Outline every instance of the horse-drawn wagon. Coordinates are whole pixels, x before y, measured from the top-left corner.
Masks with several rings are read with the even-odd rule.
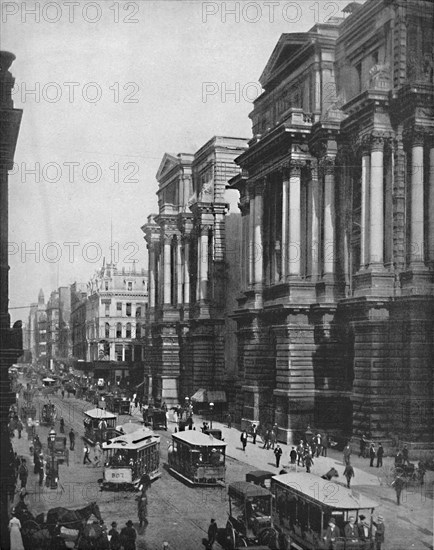
[[[57,413],[55,405],[51,403],[45,403],[42,408],[40,416],[40,424],[43,425],[54,425],[55,421],[57,417]]]
[[[48,511],[46,521],[43,513],[34,517],[23,500],[14,508],[14,513],[21,523],[21,532],[25,550],[41,550],[54,547],[76,549],[95,548],[95,539],[99,538],[99,542],[106,542],[108,547],[107,535],[104,528],[100,527],[103,523],[97,502],[93,502],[81,509],[75,510],[70,510],[66,508],[53,508]],[[88,529],[87,522],[93,514],[100,524],[95,524],[93,529]]]

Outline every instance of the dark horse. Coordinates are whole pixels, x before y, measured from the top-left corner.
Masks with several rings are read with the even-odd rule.
[[[332,467],[327,473],[321,476],[321,478],[329,481],[333,478],[335,477],[339,477],[339,475],[336,469]]]
[[[58,525],[71,529],[80,530],[85,524],[92,514],[102,523],[103,522],[97,502],[92,502],[87,506],[78,510],[70,510],[62,507],[50,509],[47,515],[47,524],[50,530],[54,530],[57,524]]]

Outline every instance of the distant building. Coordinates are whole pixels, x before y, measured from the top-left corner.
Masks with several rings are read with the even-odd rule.
[[[87,285],[86,316],[86,361],[111,361],[125,364],[123,369],[117,368],[115,375],[118,382],[121,377],[128,376],[129,370],[134,364],[143,368],[143,346],[142,337],[145,331],[144,327],[148,302],[148,276],[146,270],[133,268],[128,271],[124,268],[120,269],[114,264],[107,264],[100,268]],[[81,297],[76,303],[74,321],[82,317]]]
[[[238,239],[241,221],[235,194],[226,189],[227,181],[240,171],[233,160],[246,149],[246,140],[226,137],[214,137],[194,154],[164,155],[157,174],[159,213],[149,216],[148,221],[142,228],[148,245],[149,267],[149,295],[150,305],[147,329],[145,392],[170,404],[183,403],[185,397],[192,398],[196,392],[219,392],[208,395],[208,401],[226,401],[227,376],[235,371],[235,324],[227,315],[234,306],[240,278],[237,274],[239,268]]]
[[[53,367],[55,362],[60,363],[67,360],[72,357],[72,337],[70,325],[71,307],[71,296],[70,287],[60,287],[52,292],[46,306],[47,322],[47,366]]]
[[[86,361],[87,355],[86,322],[87,285],[83,283],[78,283],[76,282],[71,285],[71,318],[70,323],[71,327],[72,349],[72,355],[76,360]]]
[[[348,16],[316,25],[307,33],[282,34],[260,79],[264,90],[252,111],[253,135],[248,150],[237,159],[243,174],[230,182],[239,191],[243,218],[242,289],[234,316],[237,322],[239,378],[238,413],[245,426],[254,421],[279,426],[279,438],[288,442],[303,436],[308,425],[340,435],[366,435],[391,446],[403,442],[433,444],[433,377],[434,159],[433,2],[421,0],[367,0],[362,6],[353,1],[345,11]]]
[[[44,294],[42,289],[41,289],[38,296],[38,302],[31,304],[30,308],[28,325],[29,339],[29,349],[31,353],[31,361],[45,366],[47,358],[47,342],[46,309]]]

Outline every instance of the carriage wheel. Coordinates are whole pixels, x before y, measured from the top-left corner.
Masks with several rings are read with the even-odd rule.
[[[273,528],[269,527],[264,529],[259,533],[258,538],[260,544],[265,546],[269,546],[271,548],[277,548],[278,535],[277,531]],[[271,546],[269,545],[274,544]]]
[[[226,547],[229,550],[235,550],[236,540],[236,536],[235,531],[231,523],[228,521],[226,525],[226,530],[225,528],[226,534],[226,543],[227,541]]]

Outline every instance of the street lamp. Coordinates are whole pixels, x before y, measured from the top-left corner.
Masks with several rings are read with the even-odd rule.
[[[212,402],[209,403],[210,415],[210,429],[214,428],[213,427],[213,417],[214,403]]]
[[[49,486],[52,490],[57,488],[57,470],[55,462],[55,449],[56,431],[52,428],[49,433],[48,438],[48,444],[50,452],[50,467]]]

